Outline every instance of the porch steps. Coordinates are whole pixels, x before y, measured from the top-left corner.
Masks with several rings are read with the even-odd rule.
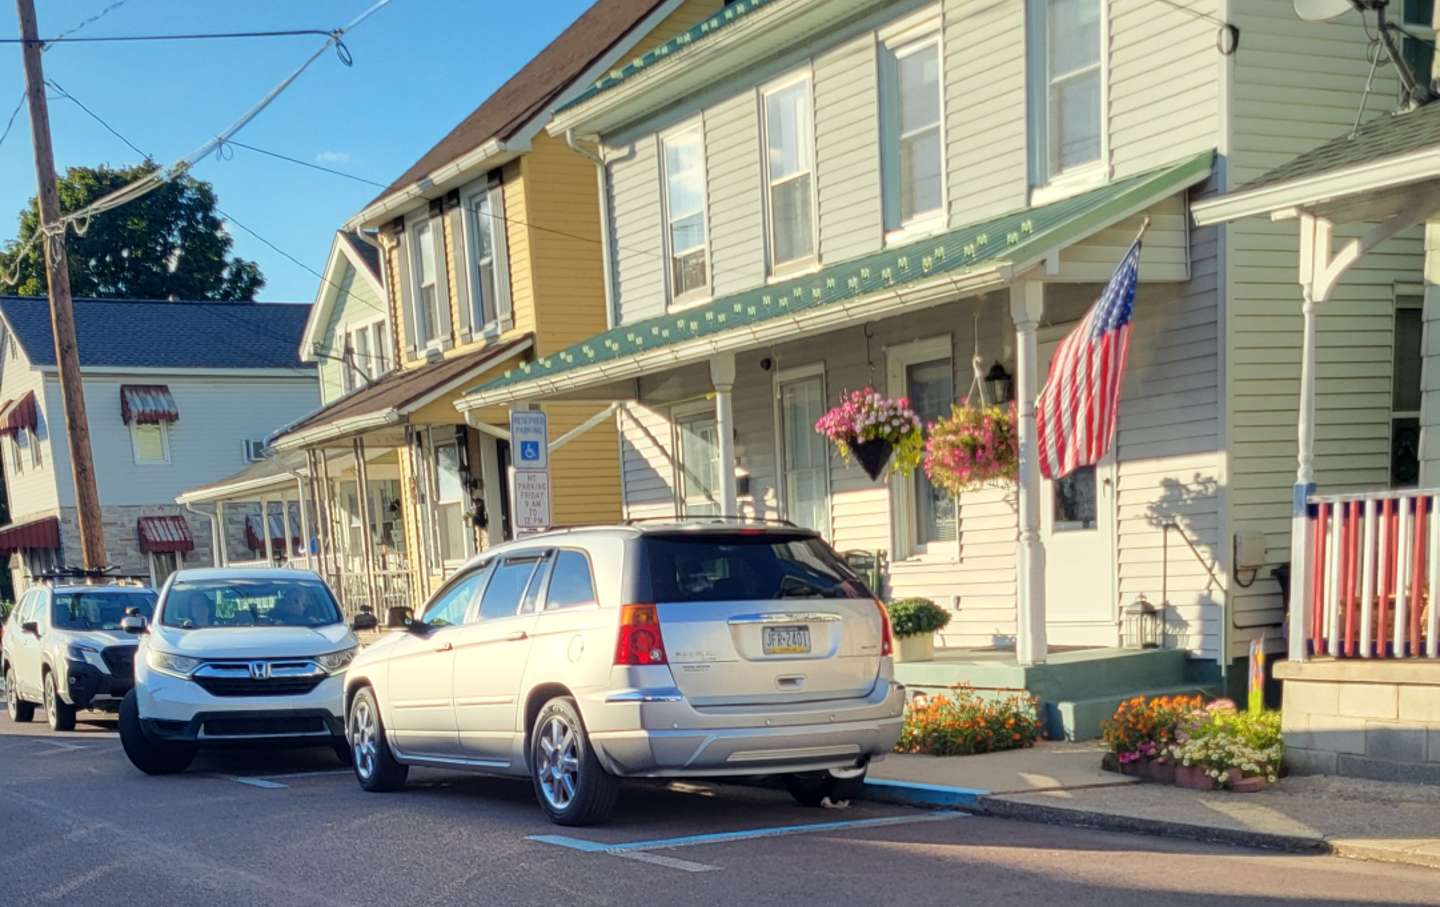
[[[1112,716],[1120,703],[1137,695],[1152,697],[1202,694],[1209,696],[1216,692],[1208,687],[1193,685],[1139,689],[1120,694],[1112,694],[1086,699],[1045,703],[1045,709],[1048,720],[1047,736],[1053,739],[1078,740],[1089,740],[1100,736],[1101,723]]]

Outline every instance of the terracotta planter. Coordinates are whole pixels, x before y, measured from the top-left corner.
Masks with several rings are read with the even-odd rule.
[[[1233,779],[1227,784],[1230,790],[1241,793],[1257,793],[1269,786],[1268,778],[1260,775],[1245,775],[1237,779]]]
[[[872,480],[878,480],[893,452],[893,446],[890,441],[882,439],[873,439],[868,441],[860,442],[851,441],[847,442],[852,454]]]
[[[894,659],[897,663],[920,662],[933,660],[934,654],[934,636],[931,632],[897,637]]]
[[[1175,771],[1175,783],[1182,788],[1197,790],[1212,790],[1216,789],[1215,781],[1206,773],[1206,769],[1200,766],[1191,766],[1177,765]]]
[[[1121,773],[1141,778],[1148,781],[1165,784],[1175,784],[1176,765],[1172,762],[1161,762],[1153,760],[1142,759],[1134,762],[1120,764]]]

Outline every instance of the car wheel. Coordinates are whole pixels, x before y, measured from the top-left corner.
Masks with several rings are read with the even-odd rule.
[[[56,689],[54,672],[46,670],[44,674],[44,703],[49,727],[53,731],[61,732],[72,731],[75,726],[76,709],[61,698]]]
[[[832,805],[858,798],[863,786],[866,772],[862,770],[857,774],[847,772],[843,777],[827,771],[819,772],[798,773],[785,776],[785,787],[796,801],[807,807],[819,807],[824,805],[827,798]]]
[[[557,697],[547,702],[538,715],[531,736],[529,760],[533,785],[539,804],[553,823],[569,826],[582,826],[603,822],[609,818],[618,797],[619,780],[605,771],[595,756],[575,701],[569,697]]]
[[[30,722],[33,718],[36,704],[23,700],[20,696],[13,668],[7,667],[5,674],[7,709],[8,716],[12,722],[19,723]]]
[[[187,744],[153,740],[146,735],[140,721],[136,694],[133,689],[124,696],[119,711],[119,734],[125,753],[134,766],[143,772],[152,775],[172,774],[182,772],[189,766],[195,756],[195,747]]]
[[[356,777],[362,788],[371,792],[389,792],[404,786],[410,768],[396,760],[388,744],[376,696],[370,687],[364,687],[355,694],[350,706],[347,722],[347,729],[350,757]]]

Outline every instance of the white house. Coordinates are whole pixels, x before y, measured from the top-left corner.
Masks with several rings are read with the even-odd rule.
[[[265,439],[273,429],[314,409],[320,400],[315,366],[297,359],[297,348],[310,306],[255,303],[76,299],[75,317],[89,427],[109,562],[125,573],[149,575],[157,583],[183,561],[211,562],[212,529],[209,518],[175,505],[181,490],[220,478],[261,457]],[[0,416],[4,472],[12,523],[0,529],[0,550],[7,554],[18,592],[35,571],[81,564],[74,490],[47,299],[0,297]],[[236,544],[243,544],[244,523],[231,528]]]

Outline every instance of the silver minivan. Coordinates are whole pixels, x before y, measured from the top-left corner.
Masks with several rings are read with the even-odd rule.
[[[620,779],[782,775],[793,796],[809,806],[849,797],[862,783],[868,764],[890,752],[900,732],[905,691],[893,680],[892,639],[884,607],[817,533],[788,526],[719,520],[595,527],[545,533],[491,548],[451,576],[411,622],[360,653],[345,680],[347,726],[358,782],[369,791],[401,788],[411,765],[460,768],[531,777],[540,806],[556,824],[577,825],[604,821],[615,804]]]

